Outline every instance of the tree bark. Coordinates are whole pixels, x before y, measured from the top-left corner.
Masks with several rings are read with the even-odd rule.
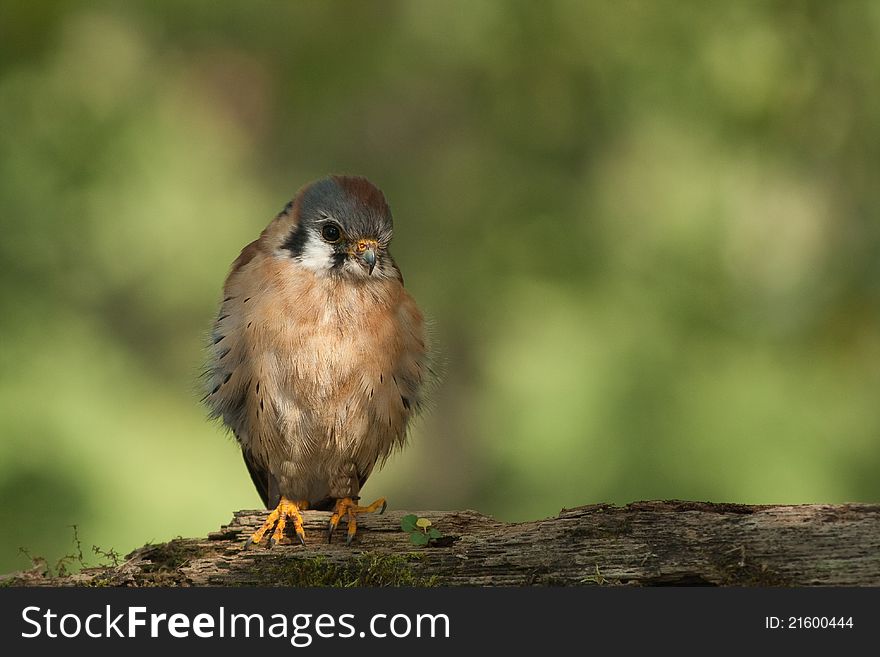
[[[397,585],[486,586],[557,585],[880,586],[880,504],[761,506],[673,501],[636,502],[623,507],[601,504],[562,510],[557,517],[532,522],[505,523],[473,511],[418,511],[443,535],[426,546],[416,546],[400,527],[405,511],[360,515],[356,539],[346,546],[344,520],[330,545],[325,540],[329,513],[305,511],[306,547],[291,541],[292,531],[277,547],[244,546],[245,540],[265,520],[266,511],[238,511],[228,525],[204,538],[174,540],[137,549],[122,564],[90,569],[65,577],[51,577],[41,568],[5,577],[6,585],[146,586],[263,585],[304,586]]]

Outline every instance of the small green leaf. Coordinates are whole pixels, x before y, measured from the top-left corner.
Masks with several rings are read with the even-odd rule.
[[[432,523],[429,519],[425,518],[419,518],[416,522],[416,526],[420,528],[424,529],[431,526],[433,524]]]
[[[442,533],[438,530],[436,528],[432,528],[428,530],[427,535],[430,539],[437,539],[442,537]]]
[[[417,529],[416,524],[418,517],[414,514],[410,514],[405,516],[401,520],[401,529],[405,532],[412,532]]]
[[[428,544],[430,538],[425,534],[417,531],[410,534],[410,540],[412,544],[419,546],[423,546]]]

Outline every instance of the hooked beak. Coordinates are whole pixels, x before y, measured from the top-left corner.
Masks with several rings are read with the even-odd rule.
[[[376,255],[374,249],[367,249],[361,256],[368,266],[368,272],[371,276],[376,263]]]
[[[361,258],[368,268],[368,272],[371,276],[376,264],[376,252],[378,248],[378,244],[377,240],[368,239],[370,240],[359,240],[355,250],[357,255]]]

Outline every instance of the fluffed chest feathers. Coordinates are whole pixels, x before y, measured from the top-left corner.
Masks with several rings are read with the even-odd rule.
[[[421,316],[398,280],[368,281],[360,285],[338,286],[330,277],[300,276],[269,277],[278,285],[249,300],[248,314],[252,333],[247,337],[257,371],[253,374],[263,382],[263,394],[270,397],[275,417],[288,431],[312,435],[312,439],[320,442],[319,435],[334,437],[329,440],[347,440],[378,431],[388,443],[402,441],[410,411],[418,404],[425,347]]]

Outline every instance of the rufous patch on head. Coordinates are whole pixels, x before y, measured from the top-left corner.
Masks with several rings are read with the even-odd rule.
[[[384,196],[383,192],[364,177],[350,176],[339,176],[335,175],[331,177],[339,186],[344,191],[359,202],[373,210],[381,216],[386,216],[391,212]]]

